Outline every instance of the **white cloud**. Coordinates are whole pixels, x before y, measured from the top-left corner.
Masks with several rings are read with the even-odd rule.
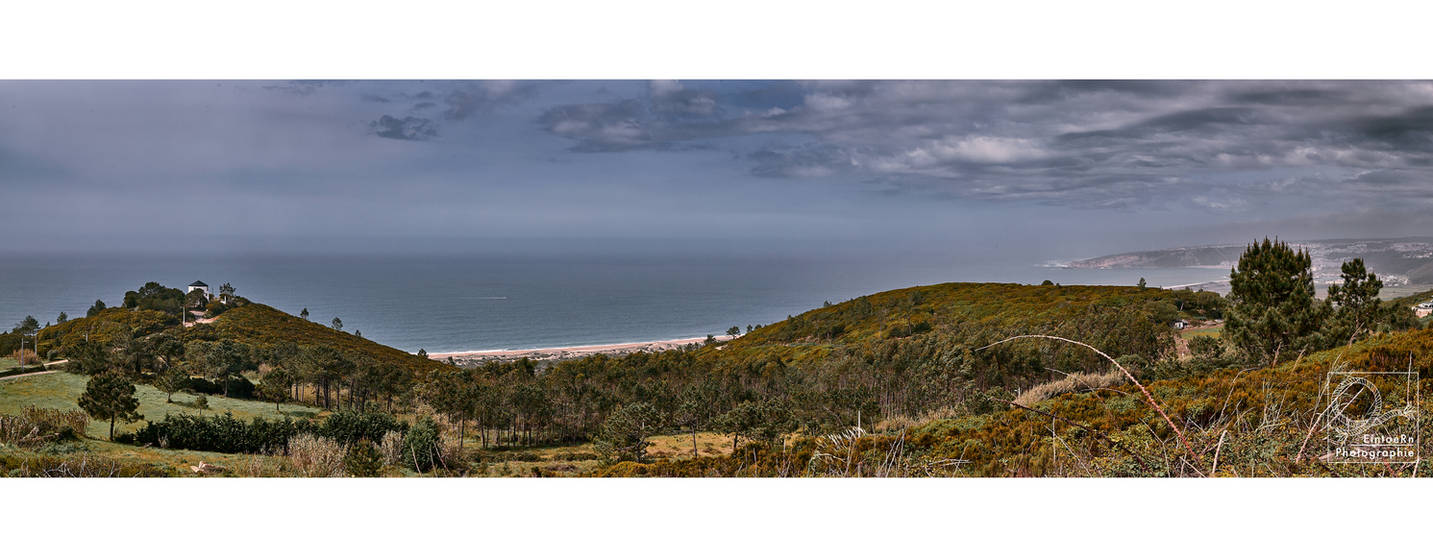
[[[649,85],[652,96],[661,97],[682,91],[684,88],[682,84],[675,80],[652,80]]]
[[[804,105],[808,108],[818,111],[837,111],[847,109],[852,105],[851,101],[843,97],[821,93],[816,93],[805,96]]]

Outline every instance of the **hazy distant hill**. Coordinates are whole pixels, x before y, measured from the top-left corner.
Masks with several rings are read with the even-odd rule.
[[[1368,266],[1383,277],[1386,285],[1433,283],[1433,238],[1401,238],[1397,239],[1339,239],[1292,242],[1296,246],[1309,250],[1312,256],[1316,279],[1322,282],[1337,277],[1342,261],[1362,256]],[[1200,267],[1232,267],[1245,248],[1244,243],[1176,248],[1115,254],[1069,262],[1067,266],[1074,268],[1101,269],[1120,269]]]

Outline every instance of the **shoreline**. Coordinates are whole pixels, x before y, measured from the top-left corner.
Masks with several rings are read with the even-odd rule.
[[[549,347],[522,349],[499,349],[427,353],[429,359],[444,360],[451,358],[459,362],[476,362],[527,358],[535,360],[556,360],[582,357],[599,354],[618,355],[639,352],[651,352],[674,349],[693,344],[702,344],[707,338],[703,337],[698,337],[588,345]],[[714,335],[717,341],[727,341],[737,337],[728,335]]]

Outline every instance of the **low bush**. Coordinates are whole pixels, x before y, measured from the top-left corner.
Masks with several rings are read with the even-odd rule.
[[[287,419],[273,421],[257,418],[247,422],[234,418],[231,413],[213,416],[169,415],[161,422],[150,422],[132,435],[123,438],[137,445],[151,445],[163,448],[197,450],[231,453],[249,453],[253,454],[282,451],[292,437],[304,433],[312,433],[317,429],[312,422]]]
[[[343,410],[330,415],[324,422],[318,433],[347,446],[361,440],[380,443],[389,432],[402,432],[407,426],[390,415],[374,412],[360,412],[348,410]]]
[[[383,465],[383,457],[372,441],[364,439],[350,445],[343,461],[343,466],[348,475],[354,477],[374,477],[378,476]]]
[[[331,440],[342,447],[347,447],[359,441],[382,442],[390,433],[400,433],[407,428],[405,424],[386,414],[342,411],[329,416],[321,425],[308,420],[268,420],[256,417],[247,422],[234,418],[232,414],[197,416],[186,414],[168,415],[161,421],[152,421],[136,432],[116,437],[117,441],[140,445],[150,445],[164,448],[212,451],[216,452],[260,454],[283,452],[293,437],[309,434]]]
[[[251,399],[255,397],[256,386],[246,378],[241,376],[230,379],[228,397],[239,399]],[[223,394],[225,390],[223,384],[203,378],[191,377],[187,385],[188,390],[205,395]]]
[[[404,438],[400,457],[404,466],[410,467],[418,472],[427,472],[442,465],[442,444],[439,427],[432,419],[426,417],[421,419],[409,429]]]

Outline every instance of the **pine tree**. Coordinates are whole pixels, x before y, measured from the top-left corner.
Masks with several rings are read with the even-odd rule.
[[[301,311],[299,315],[302,319],[307,320],[308,320],[310,314],[308,310],[305,306]]]
[[[720,396],[720,390],[715,384],[708,381],[704,381],[689,386],[683,390],[678,399],[675,417],[680,424],[688,428],[691,432],[693,459],[699,456],[697,441],[697,434],[700,428],[710,423],[714,417],[714,412]]]
[[[1368,272],[1362,259],[1356,258],[1342,264],[1341,271],[1342,285],[1330,285],[1328,289],[1328,302],[1336,306],[1335,319],[1339,326],[1341,333],[1346,333],[1350,344],[1374,329],[1381,310],[1378,295],[1383,284],[1376,274]]]
[[[662,424],[661,415],[655,407],[645,402],[638,402],[619,407],[603,422],[594,438],[594,448],[604,462],[634,461],[641,462],[645,460],[647,447],[651,444],[646,439],[657,433]]]
[[[1231,293],[1226,325],[1232,343],[1252,359],[1261,363],[1276,364],[1283,353],[1321,348],[1323,344],[1320,328],[1327,312],[1325,306],[1316,303],[1310,255],[1302,249],[1296,251],[1285,243],[1266,239],[1261,243],[1250,244],[1230,274]]]
[[[364,439],[360,439],[349,446],[343,462],[344,468],[350,477],[374,477],[379,475],[382,465],[382,456],[371,441]]]
[[[131,422],[144,417],[137,412],[139,402],[135,396],[135,387],[129,380],[119,373],[111,371],[95,375],[89,381],[84,392],[78,400],[78,404],[84,411],[97,420],[106,420],[110,421],[109,440],[113,441],[116,419]]]
[[[276,368],[266,374],[262,379],[258,390],[262,399],[275,402],[275,410],[280,412],[280,404],[289,400],[292,386],[294,382],[293,376],[282,368]]]
[[[437,372],[424,390],[424,400],[437,411],[445,415],[451,421],[459,424],[458,448],[461,452],[466,432],[466,422],[475,416],[481,393],[477,378],[471,370],[452,368]]]
[[[184,389],[189,385],[190,379],[188,372],[176,365],[167,367],[162,371],[156,374],[154,385],[167,394],[166,403],[172,403],[172,394]]]
[[[30,315],[28,315],[16,325],[13,331],[25,335],[29,335],[34,333],[40,329],[40,325],[37,319]]]

